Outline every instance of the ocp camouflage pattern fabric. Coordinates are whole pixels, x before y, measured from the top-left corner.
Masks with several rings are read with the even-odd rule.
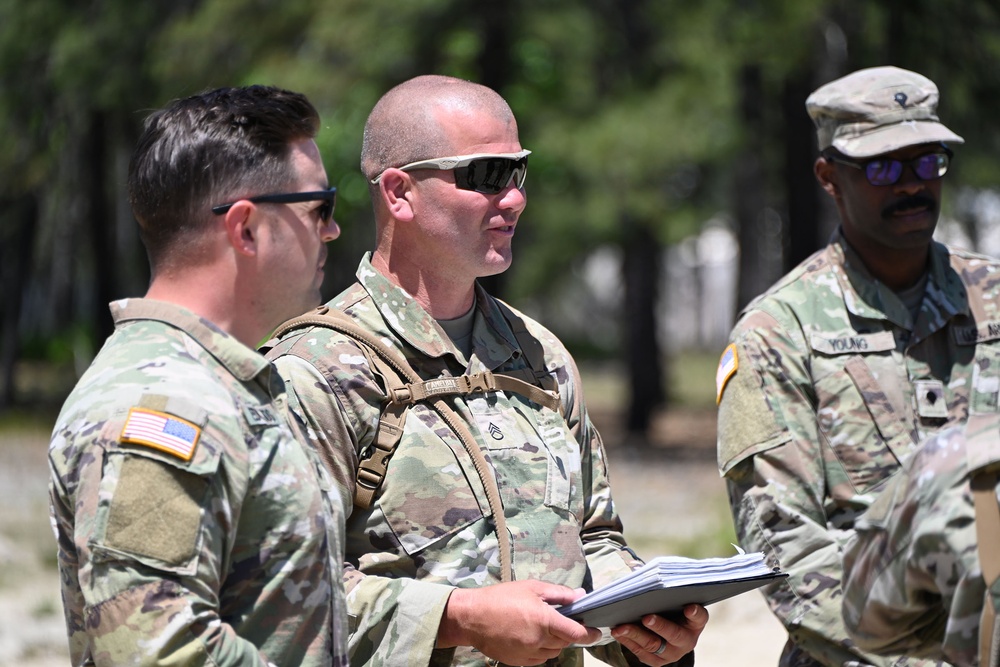
[[[841,553],[856,524],[886,480],[897,471],[922,439],[950,425],[963,423],[970,413],[996,413],[1000,386],[1000,264],[993,259],[932,244],[925,295],[915,322],[899,296],[872,278],[838,231],[827,247],[813,255],[743,310],[731,335],[739,363],[722,390],[718,421],[718,465],[727,482],[738,539],[746,550],[765,552],[791,576],[763,590],[771,608],[790,633],[781,661],[782,666],[845,665],[929,665],[918,659],[875,657],[860,650],[849,640],[841,618]]]
[[[388,665],[482,665],[487,661],[474,650],[434,650],[442,610],[453,587],[481,587],[501,582],[497,540],[482,482],[459,438],[430,406],[421,403],[409,408],[402,437],[376,500],[371,509],[354,508],[348,519],[345,576],[351,626],[350,651],[353,664]],[[577,366],[560,342],[541,325],[525,317],[528,330],[542,342],[547,370],[557,379],[565,417],[514,393],[497,392],[449,399],[473,434],[489,462],[500,491],[513,548],[514,579],[536,579],[589,590],[616,579],[641,563],[626,547],[610,492],[604,447],[586,412]],[[371,446],[386,393],[357,343],[332,329],[315,327],[290,332],[268,352],[289,387],[292,409],[304,417],[311,438],[331,467],[343,498],[352,499],[359,460]],[[375,270],[367,255],[359,266],[357,283],[329,303],[403,354],[423,380],[489,370],[497,373],[526,367],[526,361],[495,300],[477,287],[471,358],[466,359],[431,316],[412,297]],[[613,664],[626,664],[618,643],[594,650]],[[582,665],[582,649],[567,649],[551,665]]]
[[[49,452],[51,509],[73,665],[285,665],[346,666],[346,607],[340,585],[344,506],[319,459],[289,418],[282,381],[263,357],[189,311],[161,302],[133,298],[111,304],[117,328],[68,398],[54,428]]]
[[[970,473],[1000,461],[1000,415],[977,415],[963,427],[948,428],[924,443],[857,522],[856,533],[844,553],[844,617],[846,626],[860,647],[880,653],[889,652],[943,659],[959,667],[973,667],[979,664],[978,645],[980,622],[986,591],[979,560],[975,507],[969,485]],[[994,593],[992,603],[996,609],[1000,601]]]

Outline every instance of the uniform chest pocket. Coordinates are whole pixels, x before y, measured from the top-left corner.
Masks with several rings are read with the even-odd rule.
[[[574,486],[581,475],[581,460],[578,445],[567,430],[563,419],[556,413],[515,395],[494,394],[489,396],[472,398],[467,403],[476,420],[483,441],[489,451],[502,487],[516,491],[516,498],[542,498],[546,506],[575,514],[581,509],[573,506]]]
[[[813,359],[817,404],[817,423],[854,491],[864,494],[899,466],[899,462],[913,447],[914,441],[903,392],[900,386],[899,370],[890,350],[894,348],[891,332],[878,334],[813,341],[814,352],[820,352]],[[828,486],[836,490],[840,481],[836,473],[828,470]],[[830,340],[843,340],[839,348]],[[867,354],[855,354],[860,350]]]
[[[485,494],[472,461],[459,440],[435,412],[424,406],[415,406],[407,412],[403,435],[391,460],[376,503],[400,548],[410,556],[431,548],[443,549],[454,536],[490,514]],[[367,533],[373,541],[378,531],[369,516]],[[386,544],[379,544],[379,550],[385,550]]]

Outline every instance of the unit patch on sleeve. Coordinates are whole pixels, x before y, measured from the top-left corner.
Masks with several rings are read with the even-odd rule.
[[[721,398],[727,382],[737,370],[739,365],[738,356],[735,344],[729,344],[721,355],[716,377],[717,397],[717,404],[721,403]]]
[[[191,459],[201,431],[199,427],[189,421],[161,412],[144,408],[132,407],[130,411],[120,437],[121,442],[144,445],[167,453],[186,461]]]

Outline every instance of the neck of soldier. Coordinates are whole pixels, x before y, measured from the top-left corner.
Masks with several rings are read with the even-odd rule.
[[[872,276],[895,292],[899,292],[916,284],[928,270],[930,253],[930,242],[911,248],[887,248],[883,246],[873,247],[863,243],[859,244],[850,238],[846,239],[859,256]]]
[[[235,275],[227,271],[220,272],[216,266],[187,267],[178,271],[155,271],[145,298],[166,302],[186,309],[214,325],[253,350],[270,332],[268,324],[264,323],[253,295]]]
[[[372,256],[372,265],[393,283],[406,291],[435,319],[441,320],[457,318],[468,312],[472,306],[475,298],[475,280],[463,279],[449,274],[446,266],[437,266],[432,263],[420,261],[408,252],[388,252],[383,249],[376,249]]]

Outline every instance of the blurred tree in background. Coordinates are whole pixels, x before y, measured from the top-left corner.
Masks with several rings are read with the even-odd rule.
[[[993,118],[1000,96],[1000,7],[995,0],[851,2],[847,0],[511,0],[502,4],[423,0],[391,4],[382,0],[89,0],[0,0],[0,409],[23,406],[33,397],[16,392],[15,376],[29,359],[86,365],[111,328],[106,302],[143,293],[149,273],[123,191],[128,157],[146,112],[174,98],[217,86],[265,83],[305,92],[324,117],[319,142],[332,183],[340,188],[336,217],[344,232],[330,247],[325,294],[330,297],[351,282],[358,260],[374,239],[367,190],[358,166],[362,125],[373,104],[390,86],[419,73],[442,73],[479,81],[502,92],[518,116],[522,144],[533,150],[528,188],[531,202],[519,225],[512,270],[487,282],[488,289],[537,316],[578,353],[618,358],[629,375],[628,429],[642,435],[653,413],[667,402],[665,335],[657,326],[667,248],[700,231],[707,220],[724,221],[740,239],[738,307],[824,243],[837,220],[813,181],[814,131],[804,109],[805,98],[817,85],[860,67],[893,64],[922,72],[940,85],[943,120],[967,139],[949,179],[952,196],[962,188],[989,189],[999,182],[1000,125]],[[597,248],[613,248],[621,265],[615,313],[600,313],[565,295]]]

